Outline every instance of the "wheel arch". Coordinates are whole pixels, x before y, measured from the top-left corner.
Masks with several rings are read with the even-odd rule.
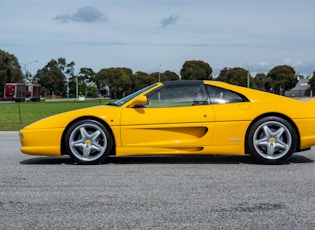
[[[271,116],[279,117],[286,120],[286,121],[290,123],[295,130],[297,135],[297,143],[295,152],[299,151],[300,149],[300,134],[298,129],[296,125],[292,119],[285,115],[280,113],[274,112],[269,113],[263,114],[255,118],[250,124],[247,129],[245,137],[245,153],[247,153],[249,152],[248,147],[248,138],[249,132],[251,128],[256,122],[262,118],[266,117]]]
[[[110,127],[105,121],[97,117],[91,116],[85,116],[77,118],[69,123],[64,130],[62,134],[61,141],[61,154],[64,155],[66,155],[63,153],[67,152],[65,150],[65,145],[64,141],[65,135],[72,124],[79,121],[88,119],[96,121],[100,123],[106,127],[112,136],[113,143],[112,148],[112,155],[114,155],[116,154],[115,149],[116,149],[115,147],[116,145],[115,140],[112,129]]]

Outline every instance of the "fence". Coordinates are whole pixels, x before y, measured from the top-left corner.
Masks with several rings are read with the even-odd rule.
[[[308,89],[306,90],[291,90],[287,92],[285,92],[285,96],[290,97],[312,97],[313,95],[312,90]]]

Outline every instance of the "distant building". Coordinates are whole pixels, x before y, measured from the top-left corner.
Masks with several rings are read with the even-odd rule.
[[[299,79],[299,80],[295,87],[293,88],[289,91],[285,92],[285,96],[292,97],[307,97],[312,96],[312,94],[310,86],[308,83],[309,79]]]

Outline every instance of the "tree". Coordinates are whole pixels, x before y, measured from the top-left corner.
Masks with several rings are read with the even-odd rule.
[[[245,87],[247,86],[247,82],[248,76],[250,79],[250,85],[252,85],[252,81],[251,76],[250,77],[248,71],[244,69],[239,67],[231,68],[230,69],[225,67],[223,70],[221,70],[219,75],[216,80],[226,82],[235,85],[243,86]]]
[[[90,68],[81,68],[79,73],[78,80],[79,88],[79,92],[85,92],[85,95],[87,98],[88,94],[93,95],[96,93],[94,92],[90,92],[91,89],[93,89],[93,83],[95,76],[95,72]]]
[[[75,95],[76,98],[77,96],[77,83],[78,85],[77,78],[79,78],[75,75],[75,71],[74,67],[75,63],[73,61],[67,64],[65,59],[63,58],[59,58],[58,61],[58,68],[65,74],[67,81],[67,85],[66,90],[67,98],[69,98],[69,94]]]
[[[14,55],[10,54],[9,53],[2,50],[0,50],[0,95],[3,95],[3,90],[6,83],[14,82],[18,83],[23,82],[23,74],[21,70],[21,67],[17,59]]]
[[[254,79],[255,84],[257,88],[256,89],[264,91],[266,90],[265,84],[267,75],[264,73],[257,73]]]
[[[174,81],[179,80],[179,76],[174,72],[167,70],[169,71],[165,71],[163,74],[162,72],[161,79],[163,79],[163,81]]]
[[[131,89],[132,91],[136,91],[145,87],[146,86],[153,84],[158,81],[158,73],[154,75],[153,74],[149,74],[144,72],[139,71],[135,73],[134,73],[131,78]]]
[[[198,60],[192,60],[190,61],[186,61],[183,65],[182,70],[181,68],[180,74],[182,78],[182,80],[211,80],[212,78],[211,73],[212,75],[212,69],[208,63]]]
[[[64,65],[58,61],[57,61],[53,59],[49,62],[48,62],[46,66],[40,70],[39,69],[34,77],[34,78],[38,83],[42,85],[43,91],[43,92],[48,94],[57,93],[62,93],[64,89],[66,77],[62,70],[64,70]]]
[[[272,79],[272,90],[274,93],[284,95],[284,92],[291,89],[296,86],[296,85],[298,81],[297,77],[295,75],[295,71],[292,67],[285,65],[281,65],[283,66],[277,66],[272,69],[268,72],[267,77],[268,79],[268,77]]]
[[[271,92],[273,88],[274,82],[273,84],[273,79],[270,77],[269,77],[266,75],[264,82],[264,87],[266,91]]]
[[[169,71],[165,71],[164,73],[155,72],[150,74],[150,77],[151,75],[152,79],[155,79],[150,83],[152,84],[159,81],[160,79],[160,82],[168,81],[179,80],[179,76],[174,72]],[[147,86],[146,84],[145,86]]]
[[[224,68],[220,71],[220,73],[216,79],[218,81],[227,82],[228,80],[227,76],[229,68],[226,67]]]
[[[65,70],[65,68],[67,64],[66,63],[66,59],[64,58],[58,58],[56,64],[57,68],[62,72],[66,71]]]
[[[131,91],[131,84],[132,70],[127,68],[109,68],[107,69],[103,69],[96,73],[95,77],[95,81],[97,88],[101,91],[105,89],[105,87],[109,87],[111,93],[113,98],[122,97],[125,95],[125,91]]]

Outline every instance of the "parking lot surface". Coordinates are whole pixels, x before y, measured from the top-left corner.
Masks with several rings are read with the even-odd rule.
[[[68,157],[56,158],[23,155],[19,149],[18,132],[0,132],[0,229],[163,229],[315,229],[315,201],[314,197],[315,187],[315,149],[295,154],[288,164],[274,166],[255,164],[250,157],[221,156],[149,157],[110,158],[105,164],[90,166],[75,165]]]

